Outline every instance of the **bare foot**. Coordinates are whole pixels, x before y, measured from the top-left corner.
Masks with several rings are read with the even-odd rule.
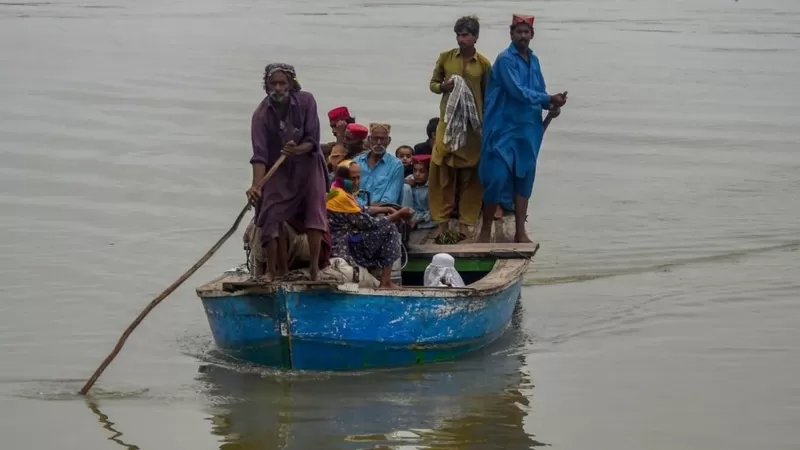
[[[491,239],[491,236],[492,230],[491,226],[483,226],[477,239],[476,242],[483,243],[489,243]]]
[[[515,242],[518,243],[532,243],[532,241],[529,237],[525,231],[520,232],[518,231],[515,235]]]
[[[391,281],[390,281],[386,283],[381,283],[378,288],[379,289],[400,289],[400,286],[395,283]]]
[[[474,236],[473,229],[474,228],[465,224],[460,224],[459,227],[459,232],[463,235],[465,240],[470,239]]]
[[[495,220],[500,220],[502,219],[504,215],[504,211],[502,207],[498,205],[495,212],[494,217]]]
[[[319,273],[320,271],[318,267],[311,267],[310,270],[310,281],[314,282],[315,281],[319,281]]]
[[[261,283],[265,283],[269,284],[273,282],[273,278],[271,274],[267,273],[266,273],[259,276],[255,277],[255,280]]]

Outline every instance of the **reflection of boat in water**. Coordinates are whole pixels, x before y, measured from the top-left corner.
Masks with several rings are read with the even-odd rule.
[[[212,420],[212,433],[220,437],[221,448],[252,449],[375,448],[433,448],[444,449],[497,448],[520,449],[542,445],[524,430],[523,421],[528,400],[521,391],[531,387],[530,380],[522,371],[525,356],[504,351],[492,353],[509,345],[508,340],[520,340],[520,332],[506,334],[500,343],[459,361],[399,370],[346,375],[332,373],[266,374],[255,372],[241,372],[213,365],[203,366],[198,380],[206,382]]]
[[[402,273],[403,289],[378,290],[334,283],[280,282],[269,284],[252,281],[248,273],[236,272],[227,273],[198,288],[214,339],[219,349],[238,359],[260,365],[296,370],[357,370],[403,366],[451,360],[484,347],[499,338],[507,328],[521,288],[521,280],[538,248],[537,244],[508,244],[514,225],[514,218],[496,221],[494,244],[461,243],[453,245],[428,244],[428,231],[413,234],[409,248],[408,263]],[[469,285],[459,288],[423,286],[423,274],[433,255],[446,251],[457,259],[456,267]]]

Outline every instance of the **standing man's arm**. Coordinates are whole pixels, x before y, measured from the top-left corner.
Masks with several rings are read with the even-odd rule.
[[[531,106],[537,106],[548,110],[551,102],[551,96],[545,91],[535,91],[523,85],[514,71],[512,65],[510,58],[502,57],[497,59],[492,71],[497,71],[499,82],[507,92],[516,99],[527,103]]]
[[[339,121],[336,125],[337,132],[335,138],[336,136],[336,142],[334,146],[338,145],[339,146],[343,146],[344,144],[345,137],[347,125],[346,121]]]
[[[446,73],[445,66],[444,68],[447,52],[441,54],[437,60],[431,79],[429,87],[431,92],[438,95],[451,92],[455,84],[449,80],[445,81]]]
[[[266,174],[267,156],[267,139],[266,126],[259,113],[260,107],[253,115],[251,126],[251,137],[253,152],[250,162],[252,166],[252,179],[251,186],[247,191],[247,197],[253,203],[259,200],[261,195],[260,189],[255,189],[258,183]]]

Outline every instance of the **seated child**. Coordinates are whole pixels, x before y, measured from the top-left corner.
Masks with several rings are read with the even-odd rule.
[[[438,225],[432,220],[429,208],[428,197],[428,173],[429,169],[430,155],[417,155],[413,157],[413,174],[407,180],[403,187],[402,206],[406,207],[414,211],[413,215],[410,222],[412,229],[425,229],[434,228]]]
[[[402,145],[396,149],[395,156],[403,163],[404,169],[404,178],[410,177],[413,173],[413,164],[412,160],[414,155],[414,152],[412,147],[406,145]]]

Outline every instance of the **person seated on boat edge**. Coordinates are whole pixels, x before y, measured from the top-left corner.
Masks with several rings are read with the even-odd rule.
[[[278,238],[279,244],[279,254],[285,255],[288,271],[310,267],[310,252],[307,235],[296,219],[282,223]],[[253,278],[259,278],[254,274],[258,272],[263,273],[267,263],[267,257],[263,246],[259,245],[261,241],[260,231],[252,220],[243,235],[245,252],[249,252],[249,265],[254,269]],[[331,246],[330,232],[326,230],[323,236],[319,260],[320,271],[324,269],[330,264]]]
[[[389,216],[397,212],[403,207],[396,208],[397,205],[392,206],[384,205],[373,205],[364,206],[364,211],[375,217],[382,216]],[[354,161],[352,161],[350,165],[350,176],[353,183],[353,192],[356,193],[360,192],[361,166]],[[410,228],[409,221],[403,220],[394,222],[401,234],[403,245],[407,244]],[[410,216],[413,216],[414,211],[410,211]],[[358,196],[354,194],[358,202],[359,200]],[[409,214],[403,214],[404,217]]]
[[[510,45],[497,56],[487,85],[482,152],[479,169],[479,176],[484,188],[483,217],[496,217],[498,205],[504,203],[513,203],[516,225],[515,242],[531,242],[525,227],[528,205],[534,186],[537,160],[544,134],[544,122],[541,111],[564,106],[567,101],[567,92],[550,95],[547,91],[538,58],[530,48],[530,43],[534,37],[534,16],[514,14],[510,27]],[[493,220],[484,220],[477,242],[490,242],[493,225]],[[531,76],[519,77],[518,73],[530,73]]]
[[[408,180],[413,174],[413,148],[407,145],[400,145],[395,151],[395,156],[400,160],[403,165],[403,174],[404,180]]]
[[[368,200],[359,196],[359,201],[364,204],[368,201],[370,205],[399,204],[401,200],[402,188],[404,182],[403,171],[403,165],[397,157],[387,152],[387,148],[391,141],[390,133],[392,128],[389,124],[371,123],[369,127],[368,146],[368,151],[355,157],[354,161],[361,166],[361,190],[368,194]]]
[[[440,96],[440,120],[435,134],[436,141],[432,151],[429,186],[430,211],[433,217],[439,224],[439,234],[445,234],[449,231],[452,211],[457,205],[459,218],[459,233],[468,237],[472,235],[480,215],[483,191],[478,174],[478,167],[481,156],[481,140],[485,86],[492,71],[491,61],[475,49],[481,27],[479,21],[474,15],[458,18],[453,27],[458,47],[439,53],[429,84],[430,91]]]
[[[252,185],[246,192],[248,200],[255,205],[255,223],[259,230],[259,246],[265,247],[267,267],[256,267],[256,276],[262,276],[265,269],[269,280],[287,273],[288,268],[285,254],[279,254],[279,236],[282,223],[294,219],[306,230],[309,246],[311,280],[316,281],[319,277],[319,260],[324,234],[328,227],[325,203],[327,189],[325,160],[319,146],[320,134],[320,125],[315,98],[312,94],[301,90],[294,67],[283,63],[273,63],[264,67],[263,86],[267,94],[252,115],[252,137],[253,155],[250,161],[253,173]],[[271,177],[258,190],[257,185],[282,155],[287,156]]]
[[[414,211],[413,215],[409,223],[410,229],[427,229],[434,228],[438,225],[431,217],[428,200],[428,172],[430,155],[415,155],[413,158],[413,173],[407,183],[403,187],[403,195],[402,206],[410,208]]]
[[[391,141],[390,133],[391,125],[372,123],[370,127],[370,134],[368,141],[372,146],[372,158],[378,150],[383,152],[381,159],[377,159],[374,170],[369,171],[369,165],[372,160],[369,154],[361,155],[366,162],[366,171],[364,163],[360,163],[361,171],[371,173],[370,179],[374,182],[371,189],[367,187],[364,180],[361,181],[363,195],[355,196],[363,204],[369,203],[368,211],[372,216],[385,215],[390,216],[402,208],[397,206],[402,202],[402,191],[404,176],[404,166],[398,157],[387,154],[386,149]],[[401,234],[403,244],[407,243],[411,226],[404,220],[394,222]],[[388,181],[381,181],[386,173],[384,163],[396,164],[400,163],[401,173],[389,172]],[[394,193],[387,194],[387,188],[395,189],[390,185],[394,183],[399,184],[399,192],[396,197]],[[375,189],[378,189],[379,195],[375,196]]]
[[[433,256],[431,263],[426,268],[424,274],[424,287],[465,287],[465,283],[460,275],[454,267],[455,260],[450,254],[444,253],[440,253]]]
[[[414,146],[414,155],[431,155],[434,146],[436,141],[436,130],[438,126],[439,122],[439,117],[432,117],[428,122],[426,128],[427,140],[419,143]]]
[[[349,109],[345,106],[339,106],[332,109],[327,113],[332,133],[336,139],[332,142],[321,145],[323,153],[326,157],[328,156],[335,145],[343,142],[344,138],[342,132],[348,124],[355,123],[355,118],[350,115]]]
[[[401,236],[399,230],[391,223],[409,219],[413,213],[405,207],[385,217],[375,217],[368,213],[357,201],[353,195],[355,188],[352,178],[351,166],[356,164],[352,161],[343,161],[338,168],[326,204],[328,212],[332,244],[332,257],[341,257],[351,264],[360,266],[369,270],[382,269],[379,288],[399,288],[391,279],[392,267],[395,261],[401,257]]]

